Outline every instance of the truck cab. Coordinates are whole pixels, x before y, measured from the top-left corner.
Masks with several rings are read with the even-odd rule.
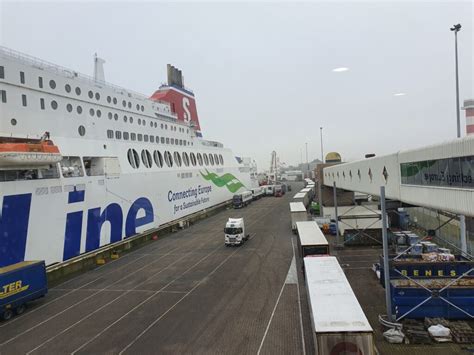
[[[239,245],[243,245],[246,240],[248,240],[248,236],[245,232],[244,218],[229,218],[227,222],[224,230],[225,236],[225,246]]]

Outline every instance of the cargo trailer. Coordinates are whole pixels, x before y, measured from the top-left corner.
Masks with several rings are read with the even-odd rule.
[[[302,202],[306,209],[308,206],[310,201],[309,200],[309,196],[308,192],[303,192],[299,191],[301,192],[296,193],[293,198],[293,202]]]
[[[343,271],[335,257],[328,256],[324,257],[308,257],[304,258],[306,280],[309,308],[316,355],[352,354],[375,355],[374,333]]]
[[[300,255],[303,258],[309,255],[329,255],[329,244],[323,233],[315,221],[300,221],[300,222],[296,222],[298,238],[298,244]]]
[[[25,311],[27,303],[46,295],[47,291],[47,283],[45,261],[25,261],[0,268],[0,315],[4,320],[8,320],[15,314],[21,314]]]
[[[303,221],[307,221],[307,216],[308,218],[307,212],[304,206],[301,202],[290,202],[290,208],[291,222],[292,232],[296,232],[297,229],[296,222]]]

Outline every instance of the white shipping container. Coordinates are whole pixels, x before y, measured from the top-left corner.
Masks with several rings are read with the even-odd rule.
[[[343,271],[335,257],[329,256],[325,257],[305,257],[304,262],[309,305],[316,355],[349,354],[375,355],[375,348],[372,329]]]

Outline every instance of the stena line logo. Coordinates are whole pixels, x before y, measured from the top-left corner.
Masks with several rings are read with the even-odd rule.
[[[142,197],[138,198],[124,211],[118,203],[111,203],[104,208],[96,207],[84,210],[81,203],[85,201],[85,191],[73,191],[69,192],[67,203],[72,206],[77,205],[77,210],[66,214],[66,221],[64,229],[64,237],[63,260],[69,259],[80,254],[81,240],[84,233],[86,239],[85,252],[91,251],[100,247],[100,234],[104,223],[108,222],[110,226],[110,243],[119,242],[123,236],[130,237],[137,234],[137,228],[153,222],[154,218],[153,207],[149,199]],[[27,237],[30,216],[32,193],[4,196],[0,212],[0,267],[23,261],[25,256]],[[86,218],[85,229],[83,232],[83,222]],[[49,233],[46,229],[43,233]]]

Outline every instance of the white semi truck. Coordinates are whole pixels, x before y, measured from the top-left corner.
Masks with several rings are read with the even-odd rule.
[[[227,222],[224,230],[225,236],[225,245],[227,246],[238,245],[242,245],[248,239],[249,235],[245,233],[245,227],[243,218],[229,218]]]

